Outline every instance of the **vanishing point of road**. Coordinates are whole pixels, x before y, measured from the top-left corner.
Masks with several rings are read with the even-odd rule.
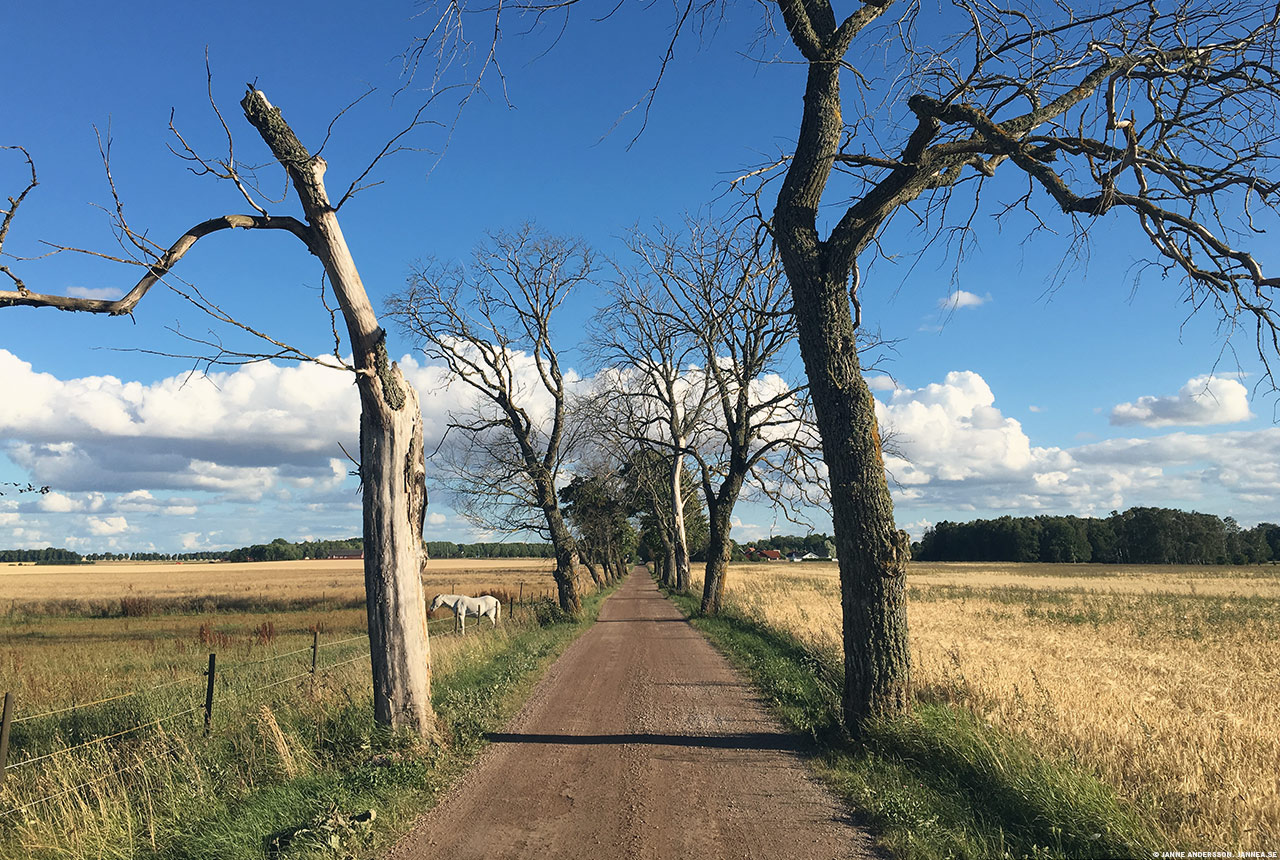
[[[508,858],[653,858],[826,860],[877,857],[865,832],[849,822],[844,808],[807,772],[794,741],[756,699],[751,689],[641,571],[633,574],[603,606],[598,621],[554,663],[519,714],[498,734],[464,779],[394,848],[388,860],[504,860]]]

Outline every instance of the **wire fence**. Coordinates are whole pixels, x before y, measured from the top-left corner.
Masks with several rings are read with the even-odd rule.
[[[226,704],[236,696],[248,695],[307,678],[315,680],[320,674],[370,657],[369,648],[360,649],[356,654],[323,665],[320,661],[321,652],[359,641],[368,641],[368,635],[364,634],[321,643],[319,633],[313,631],[312,645],[257,660],[216,666],[216,652],[210,654],[209,668],[203,672],[95,700],[28,715],[15,716],[14,695],[5,693],[3,714],[0,718],[0,786],[4,786],[6,774],[46,761],[76,753],[180,718],[203,712],[205,732],[208,736],[215,705]],[[175,711],[76,743],[8,762],[10,733],[12,726],[69,714],[111,703],[136,698],[185,683],[190,684],[199,681],[205,682],[204,701],[190,707]],[[230,685],[233,674],[242,670],[275,664],[284,659],[310,653],[310,666],[304,671],[256,685],[250,681],[238,690]],[[0,821],[41,804],[73,793],[129,771],[175,751],[175,747],[125,766],[110,770],[81,784],[0,811]],[[454,616],[427,620],[428,630],[435,636],[459,635]],[[522,588],[520,597],[507,603],[507,610],[527,609],[548,595],[530,592],[527,600]],[[216,684],[221,681],[223,694],[215,695]],[[450,632],[441,632],[445,624],[455,628]],[[472,626],[482,630],[490,626],[477,624]]]

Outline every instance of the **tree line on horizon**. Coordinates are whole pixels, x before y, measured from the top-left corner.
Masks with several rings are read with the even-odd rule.
[[[1264,522],[1244,530],[1233,517],[1153,507],[1136,507],[1101,518],[1047,515],[982,519],[961,523],[942,521],[927,529],[920,541],[911,544],[913,561],[970,561],[1044,563],[1167,564],[1254,564],[1280,560],[1280,525]],[[284,539],[227,550],[208,550],[180,553],[148,552],[95,552],[83,554],[66,548],[0,549],[0,563],[71,564],[104,561],[219,561],[236,562],[325,559],[347,552],[362,551],[361,537],[347,539],[291,542]],[[553,558],[554,545],[544,542],[481,542],[425,541],[427,558]],[[755,548],[829,556],[832,538],[817,532],[806,535],[775,535],[748,543]],[[663,563],[651,512],[638,505],[632,512],[640,526],[636,537],[627,542],[625,555],[646,563]],[[705,510],[700,503],[690,505],[690,560],[705,563],[707,546]],[[745,561],[745,544],[731,540],[732,561]]]
[[[912,545],[912,559],[919,561],[960,561],[1133,564],[1253,564],[1280,560],[1280,525],[1265,522],[1243,530],[1234,518],[1158,507],[1136,507],[1101,518],[1066,516],[1004,517],[960,523],[941,521],[927,530],[920,541]]]
[[[354,537],[346,539],[290,542],[283,538],[277,538],[270,542],[226,550],[206,550],[176,553],[156,552],[95,552],[83,554],[70,549],[50,547],[39,549],[0,549],[0,563],[71,564],[105,561],[219,561],[236,562],[326,559],[346,553],[364,551],[362,538]],[[554,555],[550,544],[539,542],[492,542],[458,543],[447,541],[431,541],[423,543],[429,558],[545,558]]]

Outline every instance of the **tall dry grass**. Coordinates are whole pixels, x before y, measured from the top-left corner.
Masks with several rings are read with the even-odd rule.
[[[1026,737],[1047,753],[1068,757],[1096,774],[1150,815],[1176,845],[1199,849],[1274,850],[1280,845],[1280,635],[1280,582],[1274,569],[1170,568],[1087,570],[1051,565],[930,565],[909,576],[909,618],[918,698],[964,705],[989,722]],[[817,649],[838,650],[840,643],[839,592],[834,565],[755,565],[734,565],[728,580],[728,598],[750,614],[791,632]]]
[[[21,713],[30,713],[82,703],[187,677],[202,671],[209,651],[218,651],[220,664],[260,660],[310,646],[313,630],[320,630],[322,644],[366,631],[361,563],[358,559],[232,564],[111,563],[77,566],[0,566],[0,623],[0,690],[16,693]],[[519,596],[527,600],[555,594],[551,563],[541,559],[462,559],[429,562],[422,579],[426,599],[439,592],[496,593],[509,605]],[[450,624],[432,625],[432,633],[447,632]],[[449,618],[449,610],[439,610],[434,618]],[[583,586],[590,591],[590,580],[583,576]]]
[[[312,684],[309,652],[264,662],[226,659],[227,668],[218,675],[212,730],[207,739],[203,732],[204,679],[198,677],[154,692],[16,725],[10,764],[76,745],[136,725],[144,729],[16,768],[0,787],[0,857],[133,858],[144,845],[163,853],[176,837],[183,819],[200,820],[249,793],[368,757],[371,740],[371,685],[366,641],[359,639],[321,651],[321,670]],[[530,612],[519,612],[494,629],[487,623],[464,637],[438,634],[448,630],[448,621],[432,637],[433,674],[437,684],[491,659],[537,623]],[[99,660],[124,678],[155,677],[131,674],[127,651],[100,648]],[[85,689],[98,697],[110,693],[111,687]],[[336,642],[346,630],[330,631],[329,640]],[[265,652],[257,649],[250,656],[260,660]]]

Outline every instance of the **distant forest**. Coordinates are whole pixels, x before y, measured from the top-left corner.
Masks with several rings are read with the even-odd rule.
[[[927,530],[921,540],[912,544],[912,558],[921,561],[985,561],[1131,564],[1254,564],[1280,560],[1280,525],[1265,523],[1243,530],[1233,518],[1164,508],[1133,508],[1101,519],[1069,516],[1004,517],[960,523],[942,521]],[[0,563],[72,564],[106,560],[162,561],[226,560],[231,562],[318,559],[361,551],[362,539],[291,542],[279,537],[269,543],[226,550],[179,553],[81,553],[61,548],[0,550]],[[423,544],[430,558],[551,558],[554,554],[551,543],[507,542],[456,543],[448,541],[430,541]],[[805,536],[776,536],[752,542],[754,548],[828,555],[831,538],[822,533]],[[732,542],[734,560],[743,560],[742,546]],[[694,561],[703,561],[701,553],[693,551]]]
[[[234,549],[176,553],[140,552],[109,552],[82,554],[71,550],[51,547],[42,549],[0,550],[0,563],[15,562],[42,564],[71,564],[101,561],[227,561],[231,562],[324,559],[362,551],[362,538],[293,542],[278,538],[267,544],[260,544]],[[516,542],[499,543],[489,542],[462,544],[444,541],[432,541],[425,544],[430,558],[471,558],[552,557],[554,553],[551,544]]]
[[[938,522],[912,548],[913,560],[933,561],[1087,562],[1117,564],[1247,564],[1280,561],[1280,526],[1265,522],[1245,531],[1233,518],[1162,508],[1134,508],[1102,518],[1082,518],[1071,516],[1006,517],[962,523]]]

